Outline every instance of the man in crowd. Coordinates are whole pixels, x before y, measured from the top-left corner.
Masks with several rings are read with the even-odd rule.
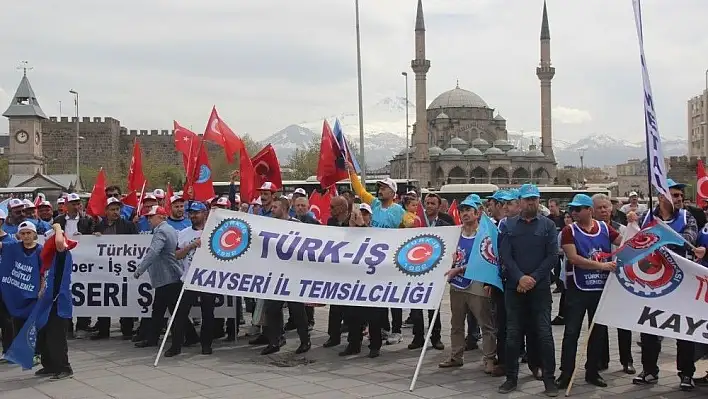
[[[637,192],[631,191],[628,196],[630,202],[624,205],[619,210],[625,214],[627,214],[630,212],[634,212],[638,214],[643,214],[646,210],[646,205],[639,203],[639,198]]]
[[[461,367],[463,363],[463,357],[465,346],[465,322],[468,312],[472,312],[482,331],[483,368],[485,373],[497,376],[503,375],[503,370],[497,366],[496,357],[496,348],[497,344],[493,316],[492,304],[490,300],[491,288],[485,286],[483,282],[470,280],[463,276],[466,269],[476,265],[470,265],[469,261],[479,224],[479,205],[469,197],[460,203],[459,208],[460,214],[463,224],[457,251],[454,258],[453,269],[448,272],[450,281],[451,337],[452,350],[449,359],[440,363],[439,368]]]
[[[130,235],[137,234],[137,228],[135,224],[121,217],[121,209],[122,205],[119,199],[112,196],[107,198],[105,210],[105,215],[95,226],[94,231],[94,235],[98,236],[105,235]],[[96,324],[96,333],[90,337],[94,340],[109,338],[111,321],[110,317],[99,317]],[[134,318],[120,318],[120,327],[123,339],[131,339],[133,334]]]
[[[517,389],[519,355],[524,327],[528,325],[535,333],[542,369],[545,394],[549,396],[557,396],[558,390],[555,384],[555,351],[550,321],[552,301],[550,286],[550,272],[557,260],[558,245],[555,224],[549,219],[538,215],[540,193],[536,185],[524,184],[519,190],[521,214],[510,218],[500,228],[500,257],[506,271],[505,298],[507,318],[506,357],[505,366],[507,379],[499,388],[499,393],[507,394]]]
[[[174,327],[171,347],[165,353],[166,358],[180,354],[182,346],[185,340],[185,329],[187,329],[187,345],[199,340],[201,344],[201,354],[206,355],[213,354],[212,345],[214,330],[214,321],[215,295],[210,293],[186,290],[183,295],[182,301],[178,309],[177,315],[173,323]],[[189,227],[178,232],[178,245],[176,255],[177,260],[181,261],[183,269],[182,282],[187,275],[195,252],[201,245],[201,237],[208,213],[206,206],[200,202],[190,202],[188,212],[191,223]],[[196,333],[189,319],[190,309],[198,303],[201,310],[202,323],[199,338]]]
[[[145,209],[150,209],[154,206],[158,206],[158,200],[154,194],[148,193],[143,198],[142,207],[143,209],[136,210],[135,218],[134,221],[136,224],[139,234],[152,234],[153,226],[149,222],[149,218],[145,215],[139,215]]]
[[[149,347],[157,345],[160,333],[165,323],[165,313],[169,308],[170,314],[176,311],[177,300],[182,288],[182,266],[176,258],[176,248],[178,248],[178,240],[177,231],[166,222],[168,214],[165,209],[157,205],[153,205],[144,214],[152,228],[152,237],[151,244],[134,274],[134,278],[138,279],[143,273],[148,272],[154,292],[154,297],[152,307],[152,317],[150,325],[147,329],[144,340],[136,343],[135,346],[139,348]]]
[[[612,253],[611,245],[620,245],[621,237],[616,230],[604,222],[593,219],[593,200],[585,194],[577,194],[568,205],[573,218],[576,222],[565,227],[561,234],[561,245],[568,261],[572,268],[572,278],[568,278],[565,302],[565,327],[562,345],[560,375],[556,383],[561,390],[567,388],[575,368],[578,341],[586,312],[589,320],[593,319],[609,273],[615,270],[616,262],[601,260],[600,254]],[[599,373],[603,343],[603,337],[607,335],[607,327],[596,323],[588,339],[587,352],[587,360],[585,366],[585,381],[599,387],[607,387],[606,383]]]
[[[329,338],[323,345],[325,348],[337,346],[341,343],[342,323],[345,319],[345,315],[351,310],[347,307],[339,305],[329,305],[328,316],[328,331]],[[347,199],[342,195],[330,199],[330,216],[327,222],[327,226],[345,227],[349,227],[350,215],[350,208]]]
[[[49,223],[53,222],[54,215],[54,211],[51,202],[45,200],[41,202],[37,208],[37,213],[38,219],[44,222]]]
[[[297,195],[293,194],[292,207],[290,208],[294,210],[294,218],[304,223],[320,225],[320,223],[309,210],[309,202],[307,197],[301,193]],[[305,306],[308,322],[308,328],[310,331],[314,329],[315,322],[314,315],[314,306]],[[292,317],[290,317],[285,327],[286,331],[296,330],[296,326]]]
[[[38,235],[44,235],[48,232],[53,230],[49,223],[38,218],[36,213],[37,209],[34,203],[28,199],[26,199],[22,202],[24,203],[23,213],[25,217],[25,220],[32,222],[36,227]]]
[[[167,223],[177,230],[178,232],[187,228],[191,227],[190,219],[185,217],[185,201],[183,197],[178,195],[173,195],[170,199],[170,215],[167,219]]]
[[[265,330],[268,340],[268,344],[261,352],[262,355],[267,355],[278,352],[282,346],[286,343],[283,333],[283,301],[267,300],[265,304],[265,309],[267,321]],[[304,303],[298,302],[287,302],[289,313],[292,317],[300,339],[300,344],[294,353],[299,354],[304,353],[310,350],[311,344],[308,328],[307,317]],[[271,208],[272,217],[277,219],[298,222],[298,220],[289,216],[290,203],[286,197],[280,197],[272,201]]]

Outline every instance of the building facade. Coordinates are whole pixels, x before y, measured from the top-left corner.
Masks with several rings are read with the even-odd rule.
[[[499,185],[519,184],[532,181],[538,184],[552,184],[556,173],[556,165],[552,145],[551,96],[551,81],[555,73],[550,57],[550,34],[546,4],[544,2],[540,40],[541,44],[541,61],[535,72],[541,84],[541,138],[540,149],[535,145],[525,148],[516,148],[514,144],[509,142],[505,119],[474,92],[461,88],[458,83],[456,87],[437,96],[427,107],[427,74],[431,64],[425,57],[425,27],[422,0],[418,0],[415,28],[415,58],[411,63],[415,78],[416,120],[413,126],[412,140],[413,146],[394,157],[390,164],[391,176],[397,178],[406,178],[406,154],[410,164],[410,177],[419,181],[422,187],[437,187],[449,183],[491,183]]]
[[[688,148],[688,157],[704,157],[708,155],[708,81],[707,86],[703,93],[688,100],[687,107],[687,124],[688,130],[687,134]]]

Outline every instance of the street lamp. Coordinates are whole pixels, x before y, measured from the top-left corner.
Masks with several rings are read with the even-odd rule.
[[[79,145],[81,137],[80,135],[79,112],[79,93],[73,89],[68,92],[74,95],[75,99],[75,106],[76,128],[76,184],[78,187],[80,180],[80,155],[79,151],[80,145]]]
[[[361,53],[360,24],[359,26],[359,1],[355,0],[355,14],[357,58],[358,91],[359,122],[360,148],[360,163],[362,172],[361,179],[364,183],[364,187],[366,187],[366,173],[365,150],[364,136],[363,117],[363,105],[362,82]]]
[[[409,157],[410,150],[409,137],[409,111],[408,106],[409,102],[408,85],[408,76],[407,72],[402,72],[402,74],[405,78],[405,97],[406,119],[406,149],[405,155],[406,163],[405,176],[406,180],[410,180]],[[405,184],[409,184],[408,182]]]

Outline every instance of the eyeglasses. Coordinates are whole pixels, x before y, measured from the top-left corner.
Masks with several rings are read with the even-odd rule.
[[[589,207],[584,206],[580,206],[574,207],[576,206],[570,206],[569,209],[571,213],[574,212],[579,212],[586,209],[589,209]]]

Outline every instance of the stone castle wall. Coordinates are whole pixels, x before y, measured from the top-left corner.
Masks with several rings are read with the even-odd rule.
[[[668,176],[678,182],[688,184],[695,188],[697,180],[696,173],[696,168],[698,159],[702,159],[705,165],[706,161],[706,157],[701,157],[673,156],[669,158],[669,167]]]

